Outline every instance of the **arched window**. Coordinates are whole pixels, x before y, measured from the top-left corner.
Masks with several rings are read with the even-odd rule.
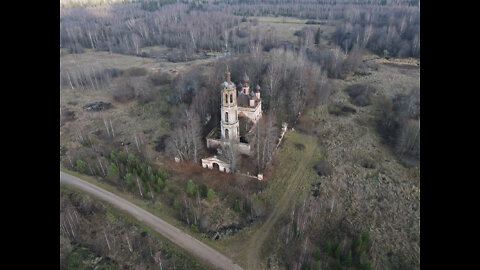
[[[230,97],[230,103],[233,103],[233,94],[231,94]]]
[[[229,130],[227,129],[225,129],[225,138],[228,139],[229,139]]]
[[[225,94],[225,103],[228,103],[228,94]]]
[[[225,112],[225,122],[228,123],[228,112]]]

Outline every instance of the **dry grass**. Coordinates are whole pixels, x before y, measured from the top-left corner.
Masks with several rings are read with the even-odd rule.
[[[321,46],[328,46],[325,37],[330,37],[335,30],[335,26],[325,24],[321,25],[314,25],[304,24],[309,20],[303,19],[292,18],[286,17],[251,17],[258,20],[258,25],[252,27],[252,30],[264,30],[270,28],[275,29],[277,38],[279,42],[297,42],[297,38],[294,33],[306,27],[312,28],[316,30],[319,26],[322,32]],[[245,22],[240,25],[249,24]]]
[[[327,160],[334,165],[335,170],[329,180],[322,182],[322,189],[326,192],[336,191],[339,195],[337,203],[346,209],[338,214],[344,216],[351,232],[369,231],[373,242],[371,252],[374,262],[374,268],[384,268],[391,264],[408,268],[419,267],[420,205],[420,178],[417,169],[409,169],[401,165],[389,147],[383,144],[373,124],[372,105],[361,107],[351,105],[347,94],[342,90],[350,85],[360,83],[369,83],[386,95],[392,96],[419,86],[419,67],[411,64],[408,68],[377,59],[378,69],[367,69],[372,75],[364,76],[351,76],[344,80],[334,80],[334,91],[329,102],[351,106],[358,110],[356,114],[337,116],[325,113],[325,108],[320,107],[307,113],[305,121],[313,121],[317,133],[326,149]],[[324,221],[319,220],[316,226],[321,231]],[[365,165],[365,160],[375,164],[374,168]],[[389,259],[385,254],[391,251],[394,255]]]

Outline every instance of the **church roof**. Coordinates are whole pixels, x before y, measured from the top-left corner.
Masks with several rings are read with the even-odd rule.
[[[240,94],[239,96],[238,94],[237,101],[237,105],[241,107],[249,107],[249,97],[248,95]]]
[[[230,90],[233,90],[234,85],[233,82],[229,82],[225,81],[221,84],[222,88],[226,88]]]
[[[242,79],[243,82],[248,83],[249,82],[249,78],[247,74],[246,73],[245,71],[243,78]]]

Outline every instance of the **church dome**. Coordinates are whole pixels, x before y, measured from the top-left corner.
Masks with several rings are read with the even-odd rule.
[[[247,74],[246,75],[246,71],[242,79],[242,81],[246,84],[248,84],[249,80],[249,78]]]

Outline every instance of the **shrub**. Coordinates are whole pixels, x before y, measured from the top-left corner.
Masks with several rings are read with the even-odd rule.
[[[337,116],[343,116],[356,113],[357,112],[355,108],[341,104],[332,104],[334,105],[330,105],[328,108],[329,113],[334,115]]]
[[[297,143],[296,142],[295,146],[297,150],[303,151],[305,149],[305,145]]]
[[[144,76],[148,74],[148,70],[147,72],[146,68],[138,67],[133,67],[124,71],[124,75],[135,77],[140,76]]]
[[[377,166],[377,162],[371,158],[363,158],[361,162],[361,166],[368,169],[375,169]]]
[[[159,72],[151,74],[149,77],[148,77],[151,83],[155,86],[163,85],[165,84],[169,84],[171,81],[170,75],[166,72]]]
[[[366,106],[371,104],[371,99],[372,95],[376,90],[375,88],[367,84],[356,84],[348,87],[345,90],[347,93],[351,98],[351,103],[358,106]]]
[[[324,159],[322,159],[314,166],[314,170],[316,171],[319,176],[327,176],[332,174],[333,170],[332,166]]]
[[[76,164],[75,168],[78,172],[82,173],[86,173],[87,167],[87,166],[86,162],[79,158],[78,158],[76,162]]]
[[[112,93],[112,98],[117,101],[121,102],[125,102],[134,98],[135,98],[135,89],[133,85],[131,84],[130,80],[122,80],[121,82],[117,83],[117,85],[113,88]]]

